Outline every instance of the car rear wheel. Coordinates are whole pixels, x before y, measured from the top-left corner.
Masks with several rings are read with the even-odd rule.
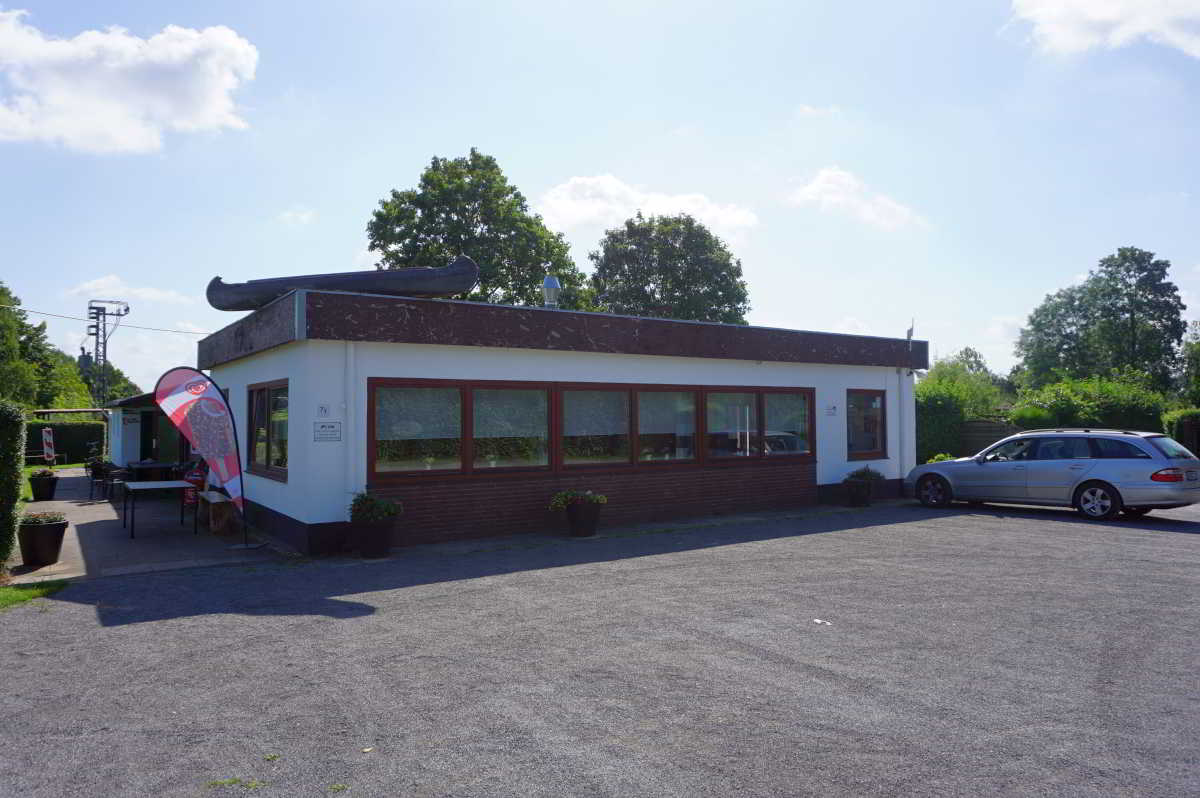
[[[946,507],[952,502],[952,490],[949,484],[944,478],[934,475],[926,475],[919,480],[916,491],[918,498],[922,504],[928,507]]]
[[[1076,492],[1074,506],[1081,515],[1091,520],[1107,520],[1113,518],[1123,510],[1123,503],[1119,493],[1112,486],[1102,482],[1091,482],[1083,484]]]
[[[1152,508],[1138,507],[1125,507],[1122,511],[1127,517],[1134,518],[1142,517],[1148,514]]]

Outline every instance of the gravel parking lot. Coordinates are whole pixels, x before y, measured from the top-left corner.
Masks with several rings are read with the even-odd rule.
[[[419,796],[852,795],[1179,795],[1200,793],[1200,689],[1200,511],[1189,507],[1130,522],[1087,523],[1062,510],[979,508],[936,512],[905,504],[856,512],[584,540],[510,539],[456,547],[422,547],[378,563],[341,560],[213,568],[96,579],[0,615],[0,794],[36,796],[149,795]]]

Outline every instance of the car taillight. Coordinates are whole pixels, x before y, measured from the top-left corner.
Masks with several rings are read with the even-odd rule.
[[[1150,478],[1152,481],[1163,482],[1180,482],[1184,481],[1185,477],[1184,471],[1179,468],[1166,468],[1153,473]]]

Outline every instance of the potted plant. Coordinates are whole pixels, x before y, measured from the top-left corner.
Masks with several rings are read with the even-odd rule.
[[[391,547],[391,534],[395,518],[403,509],[401,503],[383,499],[362,492],[355,494],[349,509],[352,542],[363,558],[386,557]]]
[[[33,501],[48,501],[53,500],[58,479],[51,467],[34,470],[29,477],[29,483],[31,487]]]
[[[589,491],[565,490],[557,493],[553,496],[549,506],[551,510],[566,509],[571,536],[576,537],[590,537],[595,535],[601,506],[607,503],[607,496]]]
[[[843,481],[847,504],[851,506],[866,506],[870,505],[872,497],[876,490],[875,485],[882,482],[885,478],[881,473],[872,469],[867,465],[848,474]]]
[[[58,562],[64,536],[68,523],[65,515],[59,512],[43,512],[41,513],[26,513],[21,519],[18,530],[19,547],[24,565],[31,568],[38,568]]]

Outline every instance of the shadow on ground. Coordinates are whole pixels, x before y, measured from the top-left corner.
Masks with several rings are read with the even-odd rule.
[[[336,557],[154,573],[87,581],[73,585],[55,598],[94,606],[102,626],[142,623],[182,617],[227,614],[294,616],[313,615],[345,620],[375,613],[374,605],[344,597],[380,591],[393,591],[416,586],[481,579],[519,572],[592,564],[783,538],[970,516],[1060,522],[1092,536],[1137,529],[1156,533],[1200,534],[1200,525],[1184,509],[1134,520],[1086,522],[1067,509],[985,506],[930,510],[914,503],[845,511],[685,524],[670,528],[639,528],[613,531],[589,540],[533,535],[396,549],[384,561]]]

